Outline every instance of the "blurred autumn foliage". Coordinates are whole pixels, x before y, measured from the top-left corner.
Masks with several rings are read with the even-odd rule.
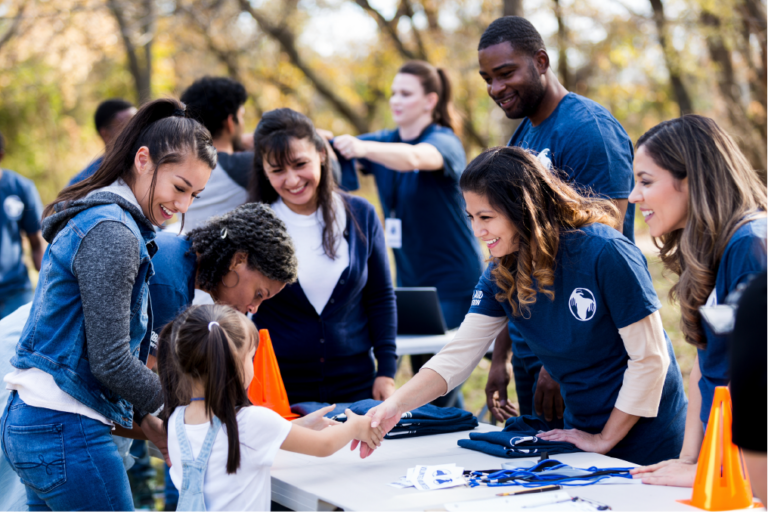
[[[484,147],[505,144],[515,126],[489,99],[477,71],[476,46],[483,29],[501,14],[523,14],[537,26],[546,40],[552,64],[565,87],[607,106],[634,139],[656,123],[690,111],[713,117],[733,134],[757,171],[766,169],[766,5],[762,0],[363,0],[0,0],[0,130],[7,139],[7,156],[2,165],[34,179],[45,202],[50,201],[67,180],[103,150],[92,123],[93,109],[106,97],[123,97],[136,102],[169,95],[177,96],[200,75],[229,75],[244,83],[251,96],[247,105],[246,129],[253,130],[262,112],[285,105],[308,114],[321,127],[340,133],[359,133],[392,126],[387,104],[389,84],[397,68],[407,59],[422,58],[446,69],[453,80],[455,107],[462,121],[460,135],[471,158]]]

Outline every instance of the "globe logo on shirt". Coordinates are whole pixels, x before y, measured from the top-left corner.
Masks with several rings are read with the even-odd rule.
[[[16,220],[20,219],[22,214],[24,210],[24,204],[21,200],[17,195],[9,195],[4,201],[3,207],[7,217],[11,220]]]
[[[574,317],[580,321],[587,321],[593,318],[596,311],[596,303],[593,295],[591,291],[585,288],[575,288],[571,295],[568,303],[570,310]]]

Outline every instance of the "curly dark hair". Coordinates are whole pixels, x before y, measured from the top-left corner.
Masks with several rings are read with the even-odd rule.
[[[481,36],[478,47],[478,51],[505,42],[509,42],[514,49],[521,51],[530,56],[534,56],[539,50],[546,50],[544,42],[540,34],[536,29],[527,19],[516,16],[504,16],[493,21],[486,29]]]
[[[206,76],[192,83],[184,92],[181,97],[181,101],[185,103],[192,116],[203,124],[211,133],[214,139],[221,134],[225,120],[231,114],[237,123],[237,113],[239,109],[247,101],[247,94],[243,85],[236,81],[225,77],[214,77]]]
[[[211,218],[205,225],[191,230],[188,236],[191,243],[190,251],[198,254],[198,282],[201,289],[207,291],[214,291],[228,271],[233,257],[238,250],[247,253],[247,262],[250,269],[258,271],[270,279],[285,283],[294,283],[297,278],[298,264],[293,244],[283,221],[278,218],[269,206],[261,203],[249,203],[240,206],[224,215]]]
[[[117,98],[102,101],[97,108],[94,115],[94,121],[97,132],[102,128],[108,127],[113,121],[117,114],[123,111],[133,108],[133,104],[125,100]]]

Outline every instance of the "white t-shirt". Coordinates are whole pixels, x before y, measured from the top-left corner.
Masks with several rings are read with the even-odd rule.
[[[322,213],[319,209],[311,215],[303,215],[293,212],[280,198],[270,206],[279,218],[286,223],[287,230],[293,241],[298,263],[298,281],[307,298],[318,314],[321,314],[332,295],[337,283],[345,269],[349,266],[349,243],[343,236],[337,238],[336,260],[332,260],[325,253],[322,242],[323,222]],[[336,217],[336,233],[342,235],[346,226],[346,210],[339,194],[334,194],[334,205]]]
[[[250,406],[241,409],[237,414],[240,448],[240,466],[236,474],[228,475],[226,469],[228,454],[228,441],[224,424],[215,439],[209,459],[204,480],[203,491],[206,509],[210,511],[269,511],[271,498],[270,469],[277,452],[289,433],[293,425],[274,412],[264,407]],[[180,489],[183,477],[180,446],[176,432],[176,420],[181,409],[177,408],[170,417],[168,425],[168,450],[172,465],[170,472],[172,481],[176,487]],[[186,433],[196,459],[199,454],[210,424],[205,423],[197,425],[185,425]]]

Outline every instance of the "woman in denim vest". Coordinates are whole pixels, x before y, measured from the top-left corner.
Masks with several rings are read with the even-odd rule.
[[[153,273],[151,258],[155,251],[155,226],[185,212],[195,197],[202,192],[217,160],[210,133],[199,123],[186,117],[184,105],[174,99],[157,100],[142,107],[114,142],[97,172],[89,179],[64,189],[44,212],[43,235],[48,242],[32,307],[11,365],[16,369],[5,377],[6,387],[12,390],[0,423],[0,440],[4,454],[25,485],[29,510],[134,510],[128,479],[111,433],[113,428],[140,426],[143,434],[165,452],[166,440],[161,421],[154,415],[162,407],[160,381],[145,365],[150,352],[149,338],[144,338],[151,318],[148,283]]]

